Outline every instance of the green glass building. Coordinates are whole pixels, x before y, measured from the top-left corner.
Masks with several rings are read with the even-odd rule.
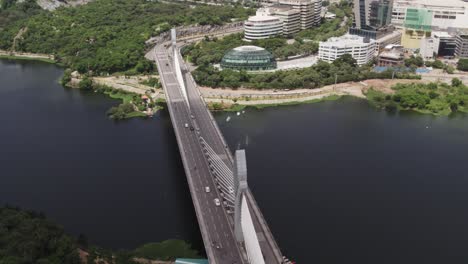
[[[272,54],[268,51],[260,47],[254,46],[241,46],[231,50],[224,55],[221,62],[221,67],[224,69],[243,70],[250,71],[269,70],[276,69],[277,65],[276,61]]]

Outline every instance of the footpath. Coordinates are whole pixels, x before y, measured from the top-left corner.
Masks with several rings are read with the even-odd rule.
[[[362,98],[366,98],[365,94],[371,87],[382,92],[390,94],[394,91],[390,88],[397,83],[426,82],[422,80],[384,80],[376,79],[374,80],[368,80],[361,82],[351,82],[334,85],[329,85],[321,88],[313,89],[301,89],[289,90],[285,89],[269,90],[240,89],[234,90],[233,89],[200,87],[200,90],[207,103],[220,103],[226,106],[237,104],[242,105],[268,105],[306,102],[325,98],[333,95],[342,96],[347,95]]]

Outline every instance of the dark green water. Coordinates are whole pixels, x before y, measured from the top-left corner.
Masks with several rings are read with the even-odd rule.
[[[249,183],[285,255],[304,263],[468,263],[468,245],[468,117],[464,115],[449,117],[433,117],[410,113],[391,115],[374,109],[361,100],[346,98],[338,101],[262,110],[247,109],[241,117],[226,113],[216,114],[218,121],[231,147],[247,149]],[[42,211],[73,234],[84,233],[100,246],[116,248],[132,248],[144,243],[173,238],[189,239],[196,247],[201,248],[200,236],[173,132],[167,112],[162,111],[152,119],[136,119],[116,123],[105,118],[105,111],[117,102],[97,94],[64,89],[56,83],[63,71],[55,66],[40,63],[0,61],[0,186],[0,202]],[[225,121],[228,114],[232,117],[229,123]]]

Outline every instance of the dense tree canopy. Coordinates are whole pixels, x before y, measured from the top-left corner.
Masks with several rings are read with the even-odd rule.
[[[435,83],[423,84],[419,83],[405,84],[398,84],[391,88],[396,92],[392,95],[388,95],[372,90],[368,94],[368,98],[376,105],[389,109],[394,109],[395,106],[400,109],[406,109],[415,110],[426,113],[443,114],[447,114],[459,111],[468,112],[468,87],[464,85],[461,80],[454,78],[451,85],[444,83]]]
[[[46,11],[41,10],[40,6],[37,5],[35,0],[26,0],[22,2],[18,2],[17,0],[0,0],[0,33],[9,26],[16,21],[35,15]],[[0,34],[0,42],[6,41],[4,34]]]
[[[46,264],[80,264],[77,252],[77,247],[73,239],[65,234],[63,229],[46,220],[43,215],[28,211],[22,211],[18,209],[8,207],[0,208],[0,262],[3,264],[27,264],[31,263]]]
[[[420,56],[416,56],[412,55],[412,56],[404,60],[404,62],[405,66],[410,67],[420,67],[424,66],[424,61],[422,57]]]
[[[197,251],[192,249],[189,243],[179,240],[169,240],[158,243],[149,243],[138,248],[132,251],[117,251],[108,250],[88,245],[88,240],[83,234],[76,239],[66,234],[62,228],[46,219],[43,214],[31,211],[27,211],[7,206],[8,207],[0,207],[0,264],[78,264],[87,263],[79,257],[78,252],[79,248],[83,250],[89,254],[87,258],[88,263],[98,263],[96,260],[105,261],[100,263],[129,264],[134,264],[138,263],[132,260],[136,257],[140,257],[155,260],[171,260],[177,257],[186,257],[195,258],[199,257]]]
[[[26,19],[20,17],[0,23],[0,49],[9,49],[13,48],[13,39],[21,29],[27,29],[17,41],[15,49],[29,52],[55,54],[58,60],[68,66],[81,72],[110,73],[132,69],[134,73],[152,71],[152,64],[144,59],[145,41],[151,37],[157,35],[162,31],[174,26],[189,24],[219,24],[230,21],[234,18],[246,18],[252,11],[239,6],[197,6],[193,8],[185,4],[168,4],[155,1],[135,0],[97,0],[88,4],[74,8],[61,8],[52,12],[43,11],[36,14],[32,14]]]
[[[357,81],[376,78],[392,78],[392,72],[391,70],[380,73],[373,72],[368,65],[360,67],[356,65],[356,61],[350,56],[346,55],[331,64],[321,61],[311,67],[297,70],[279,71],[263,73],[248,73],[243,71],[223,70],[221,71],[209,65],[200,66],[193,74],[195,79],[199,84],[211,87],[226,87],[235,88],[242,87],[260,89],[278,89],[315,88],[321,87],[325,85],[333,84],[335,80],[339,83],[351,81]],[[418,76],[405,73],[397,73],[395,78],[421,78]]]
[[[278,59],[286,59],[289,57],[299,55],[308,55],[317,53],[318,49],[318,42],[334,36],[339,36],[345,34],[352,20],[352,10],[348,2],[340,2],[342,3],[330,5],[330,11],[337,13],[337,18],[331,21],[325,21],[318,27],[301,31],[295,37],[295,42],[291,44],[287,44],[287,39],[282,37],[273,37],[268,39],[256,40],[251,42],[243,41],[243,34],[236,34],[225,37],[221,39],[215,38],[211,39],[207,38],[199,43],[190,45],[183,50],[183,55],[189,58],[194,64],[206,66],[211,63],[219,63],[226,52],[231,49],[243,45],[253,45],[263,47],[269,51]],[[344,22],[346,16],[348,21]]]

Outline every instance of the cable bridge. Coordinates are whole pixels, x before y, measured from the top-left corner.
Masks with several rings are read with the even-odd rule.
[[[182,159],[197,218],[208,258],[210,264],[280,264],[289,262],[282,254],[248,186],[247,179],[247,164],[244,150],[237,150],[233,157],[211,113],[207,108],[194,80],[182,58],[176,40],[176,33],[174,28],[171,32],[171,41],[163,40],[153,48],[153,56],[157,65],[162,85],[166,95],[167,103]]]

